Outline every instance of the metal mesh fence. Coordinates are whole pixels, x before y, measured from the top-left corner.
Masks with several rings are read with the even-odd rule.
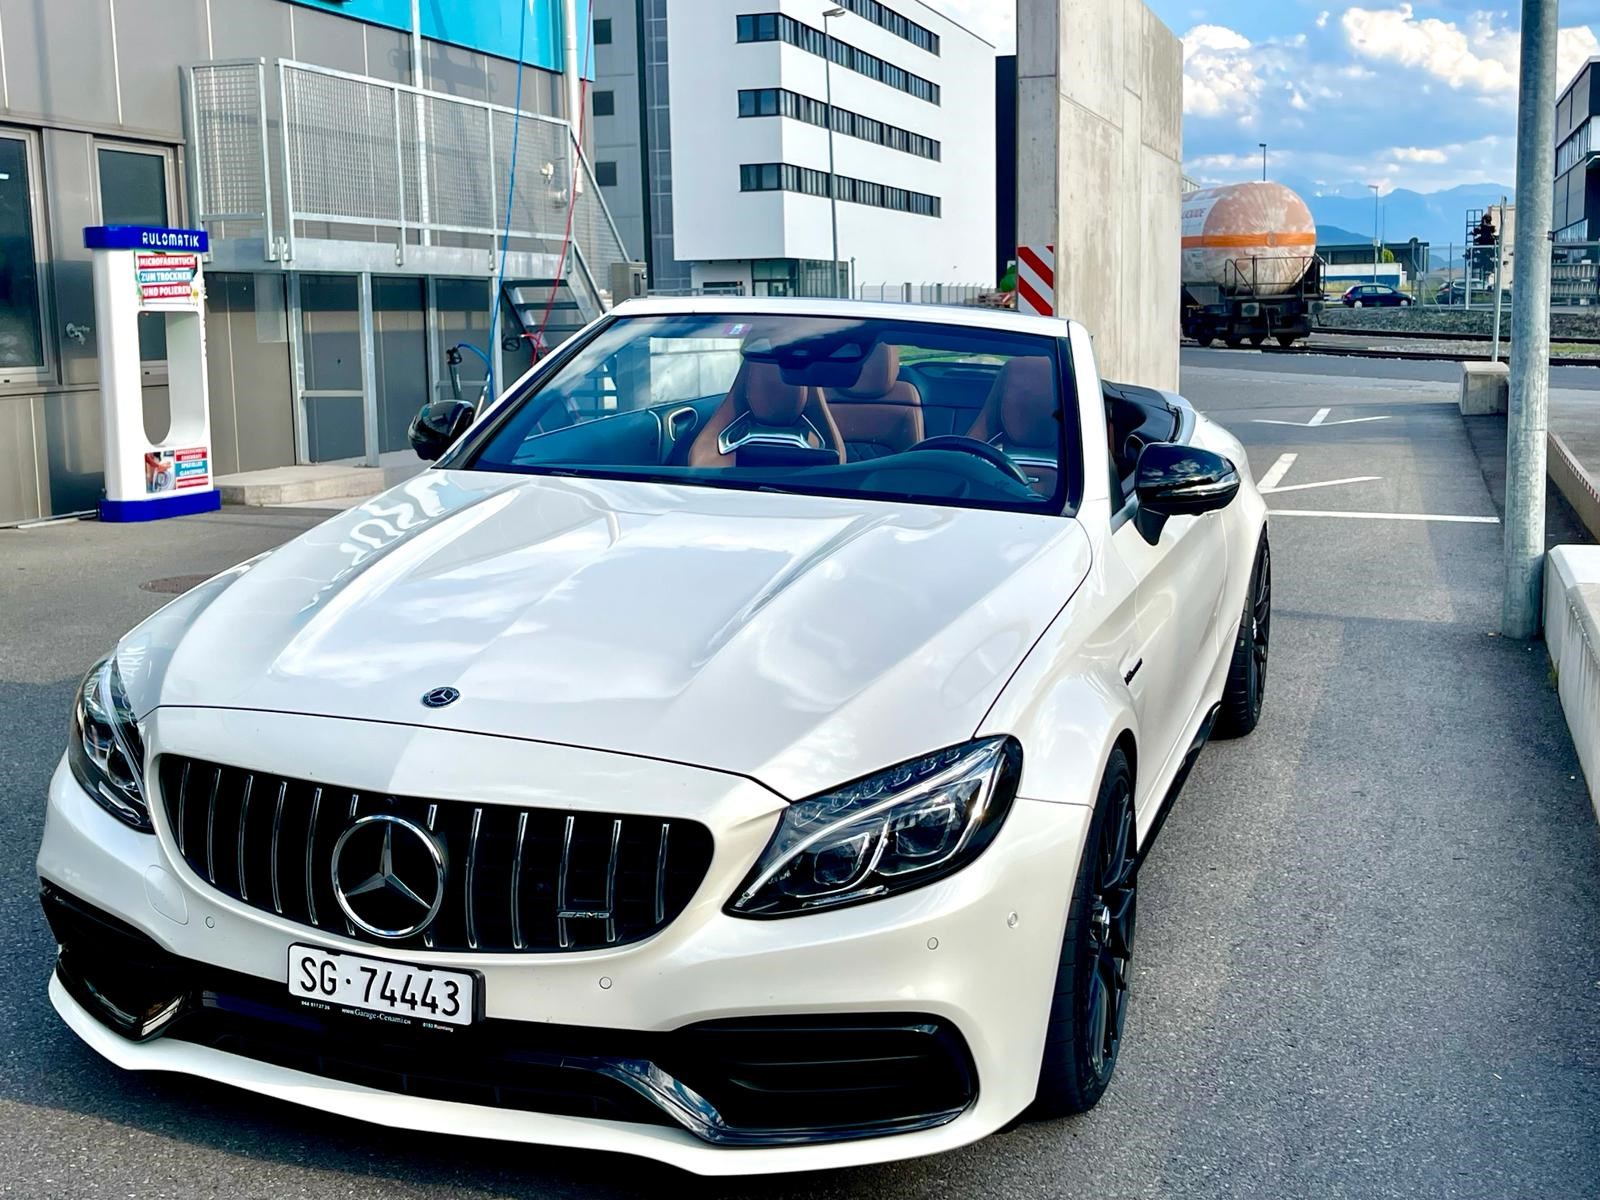
[[[568,274],[589,275],[596,303],[609,290],[612,265],[629,259],[588,164],[577,151],[567,122],[300,63],[279,61],[270,93],[262,62],[204,64],[194,68],[191,119],[200,213],[202,221],[252,220],[287,237],[330,237],[346,240],[394,239],[400,253],[426,239],[444,246],[497,250],[503,238],[512,251],[559,254],[571,202],[574,253],[569,255]],[[507,221],[507,197],[515,139],[516,178]],[[281,112],[269,112],[268,94]]]
[[[269,188],[266,167],[265,125],[261,102],[265,67],[259,62],[205,64],[194,68],[190,77],[192,110],[191,151],[196,168],[194,177],[199,220],[251,223],[264,227],[269,209]]]

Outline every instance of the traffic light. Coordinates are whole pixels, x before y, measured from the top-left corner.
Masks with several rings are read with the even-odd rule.
[[[1491,213],[1485,211],[1472,232],[1473,249],[1471,253],[1471,261],[1481,274],[1486,274],[1496,268],[1496,248],[1499,236],[1498,229]]]

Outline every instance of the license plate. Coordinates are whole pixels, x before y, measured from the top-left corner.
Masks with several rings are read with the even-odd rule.
[[[374,1014],[389,1021],[399,1017],[406,1023],[473,1024],[478,1010],[478,977],[473,974],[387,961],[296,944],[289,949],[288,985],[290,993],[303,1001]]]

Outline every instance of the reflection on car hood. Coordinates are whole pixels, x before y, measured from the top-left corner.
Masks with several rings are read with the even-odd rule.
[[[395,722],[546,741],[684,762],[748,775],[793,798],[971,736],[1014,669],[1088,573],[1088,541],[1076,521],[1026,514],[601,480],[516,476],[434,470],[321,526],[264,559],[182,599],[126,639],[121,652],[134,704],[234,707]],[[444,709],[424,707],[423,694],[440,687],[458,688],[461,699]]]

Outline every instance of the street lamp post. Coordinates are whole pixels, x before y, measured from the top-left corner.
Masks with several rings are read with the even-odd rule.
[[[1268,180],[1268,144],[1264,142],[1258,144],[1262,154],[1262,179],[1264,183]]]
[[[835,118],[831,87],[831,47],[833,43],[829,22],[834,18],[844,16],[846,12],[845,8],[834,6],[822,12],[825,36],[825,87],[828,129],[829,179],[830,209],[832,232],[832,252],[831,269],[834,280],[833,292],[836,298],[840,297],[839,261],[838,192],[835,164]]]
[[[1380,235],[1379,231],[1380,193],[1380,185],[1368,185],[1374,192],[1374,201],[1373,282],[1377,283],[1379,279]]]

